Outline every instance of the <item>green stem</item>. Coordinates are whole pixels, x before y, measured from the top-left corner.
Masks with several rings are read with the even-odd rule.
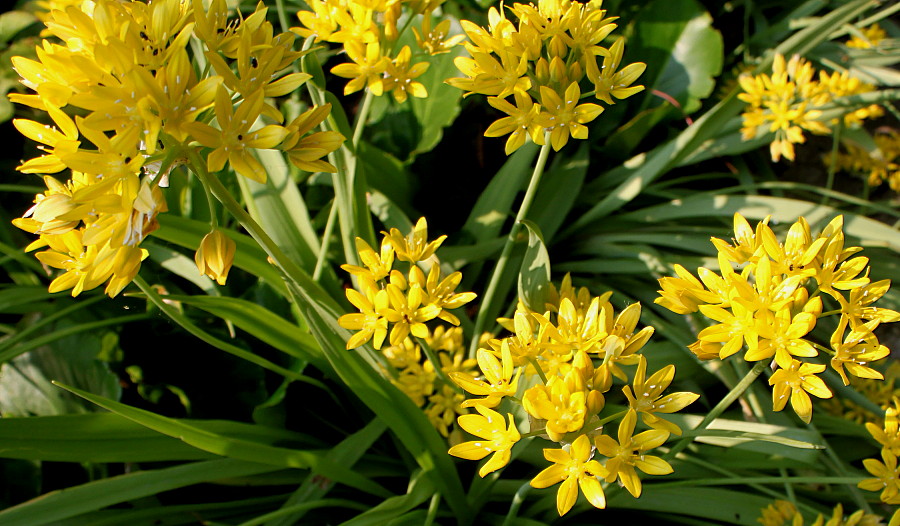
[[[370,113],[372,101],[374,100],[374,95],[370,90],[366,89],[362,104],[355,120],[352,141],[353,153],[357,152],[357,148],[367,121],[368,115]]]
[[[429,507],[427,513],[423,526],[430,526],[434,523],[437,513],[439,509],[441,498],[441,493],[437,492],[432,495],[429,503]]]
[[[334,227],[334,223],[337,216],[337,208],[336,204],[333,200],[326,223],[325,228],[320,245],[320,248],[313,274],[312,275],[312,280],[319,282],[323,268]]]
[[[544,372],[535,358],[531,356],[526,358],[529,363],[536,371],[543,384],[547,385],[547,381],[548,381]]]
[[[764,360],[756,363],[753,367],[735,387],[730,390],[722,399],[704,418],[692,431],[701,431],[707,428],[710,423],[721,415],[735,400],[741,396],[752,383],[766,368],[769,364]],[[673,458],[694,440],[696,433],[689,436],[682,437],[680,441],[675,444],[666,455],[665,458],[669,459]]]
[[[508,512],[501,526],[511,526],[516,523],[518,512],[525,500],[525,496],[531,488],[530,481],[527,481],[521,485],[514,495]]]
[[[524,197],[509,233],[500,256],[490,278],[488,286],[482,299],[482,303],[477,316],[469,350],[469,356],[474,357],[478,344],[480,335],[485,329],[488,313],[493,310],[493,305],[501,277],[505,273],[522,221],[526,216],[534,198],[548,158],[550,149],[550,132],[545,132],[544,142],[542,146]]]
[[[830,161],[828,168],[826,186],[826,190],[830,191],[833,189],[835,173],[836,173],[837,165],[838,150],[843,127],[843,118],[841,118],[835,126],[834,130]],[[827,206],[829,199],[827,193],[822,196],[821,206]]]

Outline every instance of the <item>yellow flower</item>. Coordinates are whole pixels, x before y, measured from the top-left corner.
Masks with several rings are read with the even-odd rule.
[[[338,324],[346,329],[359,331],[350,338],[347,343],[347,350],[361,346],[374,337],[374,349],[380,349],[387,335],[388,322],[384,314],[390,303],[387,291],[378,288],[372,280],[362,277],[360,281],[361,292],[351,288],[346,289],[347,299],[361,312],[345,314],[339,317]]]
[[[550,377],[546,385],[538,384],[526,390],[522,400],[525,409],[533,418],[546,421],[545,431],[550,440],[558,442],[562,440],[566,434],[581,431],[588,417],[587,394],[583,385],[576,385],[576,375],[570,374],[563,378],[557,374]]]
[[[341,265],[341,268],[351,274],[359,276],[365,276],[373,282],[376,282],[388,276],[391,271],[394,259],[394,251],[393,247],[387,239],[383,239],[380,249],[380,254],[377,253],[362,239],[358,237],[355,240],[357,250],[361,261],[365,267],[347,264]]]
[[[643,355],[639,355],[638,366],[633,381],[633,386],[624,386],[623,391],[629,402],[631,409],[641,413],[643,422],[654,429],[661,430],[677,435],[681,435],[681,429],[676,425],[658,416],[653,413],[671,413],[679,411],[699,398],[698,394],[687,392],[673,393],[663,397],[662,393],[670,384],[674,377],[675,371],[675,366],[670,364],[661,369],[645,380],[647,362]]]
[[[418,98],[424,98],[428,96],[427,90],[423,84],[416,79],[426,72],[430,65],[427,61],[410,65],[411,51],[408,46],[403,46],[399,53],[386,66],[384,77],[384,91],[392,92],[395,100],[399,103],[405,102],[409,95]]]
[[[822,379],[815,375],[827,369],[825,365],[803,363],[793,359],[788,367],[776,370],[769,379],[769,384],[773,386],[773,411],[780,411],[784,408],[789,398],[796,414],[806,423],[811,422],[812,406],[808,393],[821,398],[831,398],[832,394]]]
[[[449,378],[467,392],[485,398],[471,399],[462,402],[463,407],[475,407],[482,406],[490,408],[496,407],[505,396],[515,396],[518,387],[518,383],[522,370],[520,368],[513,378],[514,369],[511,353],[508,345],[504,344],[501,349],[501,357],[499,361],[496,356],[488,351],[480,349],[476,352],[477,362],[484,379],[480,380],[476,378],[470,373],[453,371],[448,373]]]
[[[349,64],[340,64],[332,68],[331,72],[340,77],[353,79],[346,84],[344,91],[345,96],[367,87],[376,97],[382,95],[384,88],[383,80],[389,59],[381,54],[379,42],[373,42],[364,44],[357,41],[350,41],[345,43],[345,48],[347,55],[353,63]]]
[[[207,124],[196,122],[186,124],[185,128],[201,145],[215,149],[207,156],[207,169],[211,172],[220,172],[228,162],[237,173],[263,184],[266,180],[266,173],[262,165],[251,153],[252,148],[272,148],[281,143],[287,132],[283,127],[276,125],[268,125],[252,132],[251,128],[259,116],[264,103],[262,91],[252,92],[235,111],[229,93],[223,86],[219,84],[215,100],[215,114],[220,127],[218,130]]]
[[[509,134],[505,148],[505,152],[508,156],[524,144],[527,137],[531,138],[532,142],[540,145],[544,144],[543,127],[540,123],[540,105],[534,103],[530,96],[524,93],[515,92],[514,97],[516,104],[514,106],[504,99],[499,97],[491,97],[487,98],[489,105],[509,115],[492,123],[484,133],[485,137],[497,137]]]
[[[604,109],[600,106],[592,103],[578,104],[581,93],[577,82],[572,82],[566,89],[564,98],[560,98],[556,91],[546,86],[540,86],[541,100],[545,115],[546,131],[550,131],[550,142],[554,150],[558,151],[567,143],[570,136],[576,139],[588,139],[588,130],[585,124],[595,119]]]
[[[633,409],[628,412],[619,425],[618,432],[618,442],[606,434],[595,437],[595,445],[599,453],[609,458],[605,465],[608,472],[606,482],[613,482],[617,478],[635,498],[639,497],[642,491],[641,481],[636,472],[635,467],[650,475],[665,475],[673,472],[672,466],[660,457],[644,454],[649,450],[661,445],[669,438],[669,432],[655,429],[649,430],[633,435],[637,418],[636,413]]]
[[[876,478],[866,479],[858,483],[858,488],[868,491],[881,491],[880,500],[888,504],[895,505],[900,504],[900,472],[898,469],[897,456],[888,449],[882,449],[881,454],[883,462],[873,459],[864,459],[863,462],[865,469]]]
[[[467,432],[480,438],[479,440],[464,442],[451,447],[448,452],[451,455],[469,460],[481,460],[489,454],[493,453],[492,457],[479,469],[479,475],[482,477],[505,466],[509,462],[513,445],[520,440],[521,436],[516,428],[512,415],[508,413],[509,424],[507,428],[503,416],[489,408],[482,405],[476,405],[476,409],[480,415],[463,415],[458,418],[459,425]]]
[[[195,262],[201,275],[206,275],[215,280],[220,285],[225,285],[233,260],[236,249],[236,243],[221,230],[215,229],[204,237],[195,255]]]
[[[590,459],[592,455],[592,450],[589,438],[585,435],[580,435],[571,445],[568,451],[564,449],[544,449],[544,458],[555,464],[542,471],[531,480],[530,486],[541,489],[549,487],[558,483],[562,483],[557,491],[557,509],[560,516],[564,515],[574,506],[580,490],[594,507],[602,509],[606,507],[606,499],[597,477],[606,477],[609,473],[598,461]]]
[[[844,337],[848,322],[848,318],[842,317],[837,328],[831,337],[831,345],[835,353],[830,362],[831,366],[839,373],[845,385],[849,385],[849,381],[844,370],[845,365],[850,374],[862,378],[883,380],[885,376],[880,372],[866,365],[890,356],[890,349],[880,343],[872,331],[880,324],[880,319],[872,320],[853,329]]]
[[[855,35],[855,34],[844,44],[848,47],[862,49],[867,49],[878,46],[887,36],[886,31],[877,24],[874,24],[861,30],[861,36]]]
[[[287,133],[280,147],[287,155],[292,164],[302,170],[313,172],[322,172],[333,173],[337,171],[333,165],[321,159],[323,157],[337,150],[345,142],[345,137],[336,131],[324,131],[308,133],[314,128],[320,124],[328,115],[331,109],[330,103],[320,106],[316,106],[301,114],[286,126]]]
[[[427,220],[422,216],[417,222],[412,232],[408,236],[403,236],[398,229],[394,228],[390,229],[390,232],[382,232],[390,242],[394,249],[398,259],[412,263],[416,263],[427,259],[431,257],[447,236],[443,235],[428,243]]]
[[[604,56],[602,68],[597,69],[596,61],[592,60],[587,61],[587,73],[595,88],[595,97],[611,105],[615,103],[612,97],[622,100],[644,90],[644,86],[631,86],[646,69],[646,63],[632,63],[618,71],[624,51],[624,37],[619,37]]]

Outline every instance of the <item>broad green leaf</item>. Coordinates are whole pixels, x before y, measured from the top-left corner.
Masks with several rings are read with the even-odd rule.
[[[66,415],[39,417],[7,417],[0,420],[0,455],[4,458],[14,458],[45,461],[72,462],[144,462],[208,459],[215,456],[127,421],[129,425],[123,426],[116,422],[112,425],[105,421],[98,421],[93,417],[119,416],[107,414],[72,414]]]
[[[311,272],[314,267],[319,247],[317,233],[313,230],[307,208],[295,182],[291,179],[283,154],[275,150],[260,150],[256,153],[266,170],[267,178],[266,183],[259,183],[243,177],[238,178],[248,211],[288,256],[293,258],[303,268]]]
[[[248,440],[228,437],[205,430],[187,423],[106,399],[69,386],[57,384],[61,387],[104,408],[156,431],[179,439],[190,445],[211,453],[231,458],[283,467],[313,469],[334,480],[360,490],[385,497],[389,493],[376,483],[350,470],[327,459],[326,452],[290,449],[282,447],[271,446]]]
[[[397,206],[404,210],[411,210],[411,201],[414,188],[414,179],[399,160],[392,155],[380,149],[365,142],[361,142],[358,148],[361,166],[366,170],[366,179],[371,187],[385,195]]]
[[[226,234],[235,241],[237,247],[234,260],[234,266],[257,276],[283,294],[286,294],[286,287],[279,273],[268,261],[265,253],[253,239],[248,236],[225,230]],[[155,237],[196,251],[202,239],[209,231],[208,223],[175,216],[168,214],[160,214],[157,219],[162,227],[151,234]]]
[[[177,301],[199,308],[226,320],[231,321],[234,325],[275,348],[292,356],[308,361],[322,371],[328,371],[328,365],[317,342],[309,333],[262,306],[249,301],[230,297],[167,295],[166,299]]]
[[[52,385],[51,381],[66,382],[105,397],[118,399],[121,389],[117,375],[110,370],[108,364],[97,359],[101,349],[102,333],[80,332],[61,338],[49,345],[18,356],[0,368],[0,413],[3,417],[36,415],[43,416],[86,411],[85,407],[79,400],[61,392]],[[72,322],[67,321],[57,326],[62,329],[72,326]]]
[[[473,238],[474,242],[483,242],[499,236],[502,228],[510,215],[513,203],[518,193],[524,189],[539,148],[531,142],[527,142],[510,156],[508,160],[492,179],[475,204],[462,230]]]
[[[431,151],[440,141],[443,134],[443,129],[453,123],[460,111],[460,101],[463,91],[445,83],[445,79],[459,75],[453,60],[464,52],[463,46],[456,46],[450,52],[429,56],[427,61],[430,65],[427,71],[417,79],[424,85],[428,92],[428,96],[422,99],[411,97],[409,101],[414,115],[421,127],[419,142],[411,153],[411,158],[420,153]],[[459,24],[456,20],[451,17],[453,25]]]
[[[549,255],[538,226],[527,219],[522,221],[528,232],[528,243],[518,277],[518,292],[519,298],[531,311],[540,312],[545,311],[545,302],[550,282],[551,273]]]
[[[62,490],[53,491],[40,497],[0,512],[0,522],[6,526],[38,526],[52,523],[117,504],[204,482],[209,482],[236,477],[249,476],[274,471],[278,468],[265,464],[229,459],[219,459],[181,465],[157,470],[141,471],[95,481]]]
[[[761,220],[770,214],[775,222],[793,224],[802,215],[814,228],[821,227],[838,215],[844,214],[844,233],[858,239],[863,246],[883,246],[900,253],[900,232],[888,225],[863,216],[839,211],[816,203],[772,196],[750,195],[728,195],[700,194],[685,199],[650,207],[618,216],[617,220],[638,220],[648,223],[675,220],[688,217],[720,217],[731,218],[737,211],[750,220]]]
[[[402,209],[385,195],[376,190],[370,189],[369,206],[372,212],[387,229],[396,228],[402,232],[411,232],[414,227],[413,223]]]
[[[721,34],[712,27],[712,18],[703,6],[695,0],[654,0],[644,6],[634,23],[635,33],[628,43],[629,57],[637,57],[648,64],[647,70],[638,82],[648,86],[644,104],[666,103],[652,94],[654,90],[670,96],[681,104],[680,112],[691,114],[700,107],[700,100],[709,96],[715,86],[715,77],[721,73],[723,58],[723,43]]]
[[[0,419],[0,457],[63,462],[145,462],[207,459],[216,456],[188,445],[181,441],[159,433],[112,413],[86,413],[84,414]]]

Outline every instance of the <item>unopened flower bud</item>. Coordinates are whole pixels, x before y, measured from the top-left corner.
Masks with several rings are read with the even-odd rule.
[[[195,255],[195,262],[201,275],[206,275],[215,280],[220,285],[224,285],[233,262],[236,246],[235,242],[220,230],[213,230],[204,237]]]

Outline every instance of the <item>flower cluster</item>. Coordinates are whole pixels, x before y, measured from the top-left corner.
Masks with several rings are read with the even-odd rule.
[[[877,24],[874,24],[861,30],[859,35],[853,35],[845,44],[847,47],[859,49],[869,49],[878,47],[881,42],[887,38],[887,35],[884,29]]]
[[[871,152],[864,148],[848,141],[842,141],[846,152],[839,152],[836,161],[836,168],[866,178],[870,186],[878,186],[886,181],[892,190],[900,193],[900,133],[894,130],[889,131],[876,133],[873,138],[877,149]],[[826,155],[826,161],[830,160]]]
[[[617,26],[599,1],[583,3],[571,0],[539,0],[538,5],[517,3],[510,9],[518,20],[517,25],[494,7],[489,10],[489,28],[483,28],[469,21],[461,21],[470,41],[464,44],[471,57],[458,57],[454,63],[467,78],[447,79],[448,83],[467,92],[487,95],[489,104],[507,115],[493,123],[484,134],[489,137],[509,136],[506,143],[507,155],[519,148],[529,136],[536,144],[544,144],[546,132],[553,148],[558,151],[570,138],[587,139],[587,125],[603,111],[603,106],[591,103],[580,104],[583,80],[596,98],[611,106],[615,99],[623,99],[641,91],[644,86],[631,86],[647,67],[642,63],[634,63],[620,68],[624,51],[624,38],[620,37],[608,48],[601,45]]]
[[[818,134],[830,134],[829,122],[823,122],[822,107],[835,98],[872,91],[875,87],[864,83],[847,72],[829,74],[821,70],[816,80],[812,64],[796,55],[786,62],[782,54],[775,54],[771,74],[750,75],[745,73],[738,78],[743,91],[737,97],[749,105],[742,115],[743,122],[742,133],[744,140],[752,139],[763,133],[774,132],[775,137],[770,146],[771,159],[776,162],[783,158],[795,160],[794,145],[805,143],[804,130]],[[859,124],[863,119],[879,117],[884,111],[876,104],[847,113],[844,117],[844,123],[850,125]]]
[[[884,462],[871,458],[863,460],[864,467],[874,478],[866,479],[858,483],[859,488],[869,491],[881,491],[879,500],[890,505],[900,505],[900,471],[897,460],[900,455],[900,409],[900,399],[894,398],[893,403],[886,410],[883,426],[878,426],[870,422],[864,425],[871,435],[881,446],[881,457]],[[898,509],[889,523],[893,526],[900,523],[900,509]]]
[[[333,132],[308,133],[328,115],[329,107],[312,108],[287,124],[258,125],[262,117],[281,124],[285,117],[265,99],[287,94],[307,80],[310,75],[286,72],[301,53],[293,51],[293,33],[274,34],[263,7],[242,21],[229,21],[225,0],[213,0],[207,9],[201,1],[161,0],[150,3],[98,0],[74,5],[51,3],[56,8],[43,15],[50,38],[37,47],[37,60],[16,56],[12,60],[23,84],[35,93],[10,95],[11,100],[46,113],[53,125],[17,118],[13,124],[24,135],[39,144],[45,155],[21,163],[20,172],[42,175],[48,191],[36,196],[35,205],[13,224],[40,237],[27,250],[47,248],[36,255],[45,265],[64,271],[50,284],[50,291],[72,290],[73,296],[107,282],[106,293],[114,297],[135,277],[147,252],[139,247],[143,239],[157,228],[156,215],[167,210],[163,191],[173,166],[189,163],[190,153],[211,147],[205,169],[217,173],[228,163],[237,173],[261,182],[267,176],[252,150],[280,147],[301,170],[334,170],[320,158],[339,147],[344,138]],[[205,47],[203,60],[209,67],[200,75],[192,63],[190,41],[193,37]],[[202,271],[223,282],[228,270],[210,266]],[[65,183],[52,175],[67,172]]]
[[[360,238],[355,239],[362,266],[345,264],[341,267],[355,278],[358,287],[346,289],[346,297],[360,312],[342,315],[337,322],[344,328],[357,331],[347,342],[347,349],[353,349],[372,341],[375,349],[381,350],[393,371],[388,372],[394,384],[425,410],[429,418],[445,437],[449,434],[448,427],[459,412],[463,396],[451,386],[439,380],[439,376],[473,369],[476,361],[466,359],[459,319],[451,311],[471,302],[477,296],[471,292],[455,292],[463,276],[458,271],[445,276],[434,253],[447,236],[441,236],[429,243],[426,218],[420,218],[411,233],[405,236],[395,228],[383,233],[380,251],[376,251]],[[454,326],[448,329],[443,326],[429,327],[428,323],[439,319]],[[398,261],[406,263],[406,274],[395,268]],[[434,360],[426,360],[423,351],[434,353]],[[427,276],[421,268],[428,264]]]
[[[307,3],[310,9],[298,11],[298,17],[302,27],[291,28],[293,32],[305,38],[340,44],[351,62],[337,65],[330,71],[339,77],[351,79],[345,86],[344,95],[367,89],[376,97],[390,92],[398,103],[405,102],[409,96],[423,98],[428,96],[426,87],[417,80],[430,67],[428,62],[413,62],[414,54],[407,44],[396,50],[401,31],[398,24],[402,17],[414,18],[422,14],[421,29],[413,28],[419,51],[431,55],[447,52],[465,37],[461,35],[449,37],[450,19],[445,20],[432,27],[433,16],[444,0],[380,0],[369,2],[353,0],[313,0]]]
[[[552,289],[545,313],[532,312],[520,303],[513,319],[499,320],[512,334],[502,339],[490,339],[477,353],[479,373],[453,372],[449,377],[474,397],[462,403],[479,413],[461,416],[458,425],[478,439],[454,445],[449,454],[474,461],[493,454],[478,472],[482,477],[508,464],[511,449],[522,437],[511,413],[505,416],[494,410],[503,403],[520,404],[528,418],[529,436],[540,436],[560,446],[544,449],[544,456],[551,464],[531,480],[532,487],[545,488],[561,483],[557,493],[557,510],[561,516],[570,510],[581,491],[594,507],[605,508],[605,498],[600,481],[619,482],[636,498],[643,490],[637,471],[653,475],[671,474],[673,468],[664,460],[648,453],[682,430],[660,415],[677,412],[698,398],[697,394],[685,392],[663,394],[674,378],[675,368],[671,364],[647,376],[647,360],[640,352],[654,331],[652,326],[637,330],[641,309],[639,304],[631,304],[616,316],[608,294],[592,298],[586,289],[575,290],[568,275],[559,290]],[[627,384],[622,388],[624,409],[606,404],[616,378]],[[622,366],[636,366],[631,382]],[[613,421],[619,421],[615,433],[610,428]],[[644,430],[637,432],[640,417]]]
[[[768,382],[773,386],[773,409],[779,412],[789,399],[794,410],[803,421],[810,422],[812,410],[809,394],[827,399],[833,395],[818,375],[827,367],[813,360],[821,349],[831,355],[830,365],[848,385],[848,373],[861,378],[882,379],[883,375],[869,365],[888,356],[890,350],[879,343],[874,331],[880,323],[900,320],[900,313],[872,305],[889,290],[889,280],[873,282],[869,279],[868,257],[853,257],[861,248],[844,246],[843,221],[841,215],[829,223],[818,236],[811,236],[809,225],[802,217],[790,227],[784,243],[779,242],[766,218],[753,229],[741,214],[735,214],[733,245],[716,238],[711,239],[718,251],[719,273],[702,267],[697,270],[698,278],[679,265],[674,266],[678,277],[664,277],[659,280],[662,290],[655,302],[679,314],[699,312],[714,323],[699,332],[697,341],[689,347],[700,359],[727,358],[745,348],[744,359],[753,362],[774,360],[775,370]],[[829,315],[841,315],[830,340],[830,349],[811,341],[808,336],[820,318]],[[831,300],[836,309],[823,312],[824,300]]]
[[[763,526],[801,526],[805,524],[803,516],[792,503],[782,500],[777,500],[762,510],[762,516],[756,520]],[[837,503],[830,518],[820,513],[815,518],[811,526],[877,526],[883,524],[881,517],[861,510],[856,511],[848,517],[844,516],[842,504]]]

